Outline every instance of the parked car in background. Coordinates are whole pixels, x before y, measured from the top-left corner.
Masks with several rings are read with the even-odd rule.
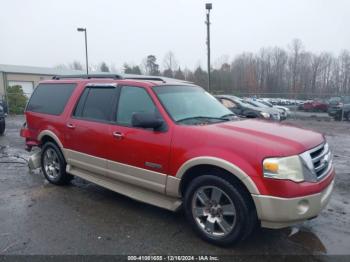
[[[281,110],[272,107],[272,108],[260,102],[255,99],[249,98],[245,98],[247,99],[243,99],[244,102],[256,107],[261,108],[262,108],[268,111],[270,115],[272,115],[274,120],[282,120],[286,118],[283,115],[283,119],[282,119],[281,114]]]
[[[329,116],[333,117],[335,120],[339,121],[343,119],[346,120],[350,121],[350,96],[344,96],[342,97],[332,97],[329,101],[329,105],[328,112]]]
[[[252,118],[259,118],[275,120],[280,120],[280,116],[278,112],[274,112],[274,114],[267,108],[257,107],[246,102],[242,99],[238,97],[230,95],[219,95],[215,97],[227,108],[237,115],[241,117]]]
[[[276,105],[271,104],[268,100],[264,99],[258,99],[257,101],[263,104],[268,107],[273,108],[274,108],[280,111],[281,119],[282,120],[283,120],[287,119],[290,115],[290,109],[286,107],[282,106]]]
[[[327,112],[328,110],[328,103],[322,100],[316,99],[314,100],[307,101],[299,108],[304,111],[321,112]]]
[[[0,103],[0,135],[3,135],[5,131],[5,125],[6,127],[5,120],[5,112],[3,107]]]
[[[0,97],[0,106],[2,106],[5,116],[8,114],[8,110],[6,101]]]
[[[322,134],[286,125],[252,119],[236,120],[232,118],[232,113],[201,87],[179,82],[145,77],[141,80],[127,79],[115,76],[94,77],[84,76],[59,77],[39,83],[29,101],[25,112],[26,122],[20,131],[25,140],[27,150],[37,146],[39,150],[28,161],[35,167],[42,167],[42,173],[51,184],[64,185],[76,176],[137,200],[173,211],[183,208],[190,224],[198,235],[206,241],[219,245],[228,245],[236,243],[248,237],[257,225],[269,228],[282,228],[316,217],[327,204],[333,190],[335,173],[332,161],[332,155],[327,142]],[[142,217],[142,207],[139,211]]]

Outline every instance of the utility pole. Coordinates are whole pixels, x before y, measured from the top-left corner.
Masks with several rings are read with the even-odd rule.
[[[205,22],[207,26],[207,61],[208,79],[208,92],[210,92],[211,86],[211,75],[210,50],[210,11],[212,8],[212,4],[207,2],[205,6],[207,11],[206,16],[206,22]]]
[[[85,38],[85,50],[86,66],[86,72],[87,76],[89,74],[88,67],[88,55],[87,40],[87,29],[85,28],[77,28],[77,31],[80,32],[84,32]]]

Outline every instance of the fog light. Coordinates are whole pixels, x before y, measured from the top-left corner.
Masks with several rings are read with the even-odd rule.
[[[298,204],[297,211],[298,209],[298,214],[301,215],[305,214],[309,209],[310,205],[309,207],[309,201],[305,199],[298,202]]]

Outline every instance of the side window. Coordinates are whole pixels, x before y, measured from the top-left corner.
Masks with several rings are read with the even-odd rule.
[[[122,125],[126,125],[131,126],[132,120],[132,115],[137,112],[159,113],[158,112],[152,100],[145,89],[139,87],[127,86],[122,87],[118,104],[117,115],[117,123]]]
[[[90,87],[86,88],[80,98],[73,115],[76,117],[94,120],[103,121],[111,121],[111,119],[113,108],[113,103],[116,93],[116,88],[112,87]]]
[[[76,84],[39,84],[36,88],[32,96],[31,97],[27,106],[26,111],[36,112],[41,113],[55,115],[60,115],[63,111],[65,107],[67,102],[75,88]]]
[[[221,99],[223,105],[227,108],[233,108],[237,107],[237,105],[231,101],[227,99]]]

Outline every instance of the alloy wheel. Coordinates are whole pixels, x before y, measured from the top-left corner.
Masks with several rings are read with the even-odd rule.
[[[211,237],[223,237],[227,235],[234,229],[236,222],[236,210],[235,206],[233,202],[227,194],[221,189],[215,186],[204,186],[197,189],[193,196],[192,201],[192,213],[194,218],[198,225],[205,233]]]
[[[48,148],[44,153],[44,160],[43,158],[44,168],[47,175],[50,179],[55,180],[60,176],[60,165],[58,156],[56,152],[52,148]]]

